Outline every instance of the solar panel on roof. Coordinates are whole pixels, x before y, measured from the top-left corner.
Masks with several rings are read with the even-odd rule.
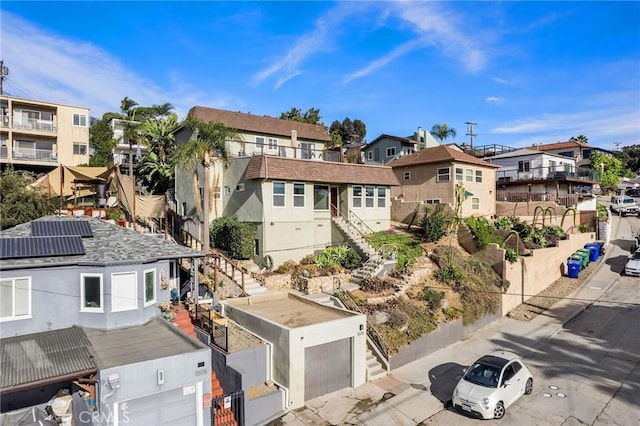
[[[44,220],[31,222],[31,236],[71,236],[92,237],[93,235],[89,222],[86,220],[59,220],[45,221]]]
[[[22,237],[0,238],[0,258],[6,259],[11,258],[45,257],[52,256],[78,255],[85,254],[84,247],[81,236],[54,236],[50,237]]]

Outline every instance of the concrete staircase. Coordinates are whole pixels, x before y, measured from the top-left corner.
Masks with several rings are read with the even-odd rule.
[[[245,273],[244,275],[245,292],[250,296],[267,293],[269,291],[257,281],[249,274]],[[232,277],[230,277],[238,286],[242,287],[242,272],[236,268]]]
[[[372,344],[367,337],[367,351],[366,356],[367,380],[369,381],[378,379],[386,376],[387,372],[375,356],[369,346]],[[326,293],[306,295],[305,297],[323,305],[335,308],[347,309],[338,298]]]
[[[352,282],[358,284],[368,277],[375,276],[383,272],[383,258],[366,240],[359,231],[353,227],[342,217],[334,216],[332,218],[333,222],[347,238],[357,251],[367,259],[362,267],[352,272],[351,278]]]
[[[377,359],[370,348],[367,348],[366,364],[367,366],[367,381],[371,381],[387,376],[387,372],[382,365]]]

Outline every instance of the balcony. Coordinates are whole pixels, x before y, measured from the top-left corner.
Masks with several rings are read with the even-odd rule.
[[[304,159],[322,161],[341,162],[343,156],[341,151],[337,150],[336,151],[324,149],[312,149],[299,147],[283,146],[270,146],[267,144],[261,144],[261,145],[245,142],[244,146],[236,145],[235,148],[228,148],[230,155],[237,158],[264,155],[270,155],[298,159]]]
[[[7,128],[11,127],[10,126],[10,118],[8,114],[1,114],[0,117],[0,127]]]
[[[31,161],[40,162],[57,163],[57,157],[54,151],[50,150],[40,149],[31,149],[21,148],[19,149],[14,149],[12,155],[12,159],[19,161]],[[8,158],[7,146],[2,146],[0,152],[0,158]]]
[[[14,119],[13,125],[13,129],[20,130],[36,131],[40,132],[51,133],[57,133],[57,122],[53,120],[27,119],[23,118],[19,121]],[[10,124],[7,119],[6,126],[4,122],[5,118],[3,116],[3,126],[10,127]]]
[[[533,168],[527,170],[521,171],[516,168],[502,168],[496,171],[496,179],[498,183],[551,181],[574,181],[599,182],[599,174],[595,171],[591,170],[573,169],[567,169],[557,166]]]

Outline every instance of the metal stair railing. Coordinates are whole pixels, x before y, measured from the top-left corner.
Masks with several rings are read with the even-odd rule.
[[[367,324],[367,336],[369,341],[373,343],[373,347],[379,356],[379,360],[383,363],[386,371],[390,372],[390,363],[391,347],[384,339],[380,333],[369,319],[369,316],[362,312],[357,303],[347,291],[340,290],[336,293],[347,309],[357,312],[361,314],[365,315]]]

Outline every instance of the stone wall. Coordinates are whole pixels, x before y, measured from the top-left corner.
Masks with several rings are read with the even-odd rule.
[[[323,292],[333,293],[334,286],[338,287],[338,281],[343,285],[349,282],[349,274],[338,274],[331,276],[323,276],[308,278],[307,288],[309,294],[315,294]],[[274,291],[285,289],[293,289],[290,272],[285,274],[266,274],[264,277],[264,285],[267,290]]]

